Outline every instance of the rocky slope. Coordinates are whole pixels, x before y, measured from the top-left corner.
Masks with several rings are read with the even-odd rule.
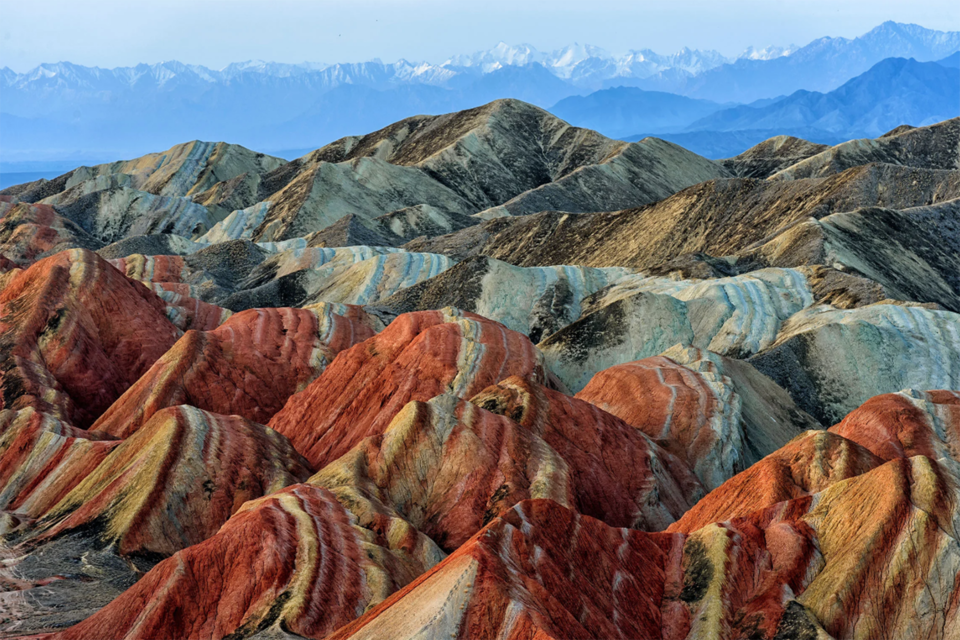
[[[527,105],[504,101],[464,113],[404,121],[372,135],[344,140],[288,164],[229,145],[188,144],[140,160],[80,169],[59,180],[17,187],[0,201],[0,638],[495,638],[957,639],[960,561],[960,172],[951,162],[957,123],[899,130],[877,140],[826,149],[785,137],[771,140],[721,167],[652,140],[632,146],[568,126]],[[634,206],[623,210],[513,214],[557,203],[601,203],[633,189]],[[440,192],[461,210],[403,198]],[[176,203],[150,209],[113,199],[130,191],[138,202]],[[307,221],[347,214],[323,229]]]

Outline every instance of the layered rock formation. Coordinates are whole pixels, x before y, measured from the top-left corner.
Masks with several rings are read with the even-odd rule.
[[[908,388],[925,389],[954,389],[960,387],[956,355],[960,333],[960,316],[950,312],[890,304],[879,304],[853,310],[840,310],[823,307],[810,308],[789,319],[772,348],[750,359],[751,363],[789,392],[800,407],[824,423],[835,423],[872,396]]]
[[[769,269],[731,278],[701,281],[662,278],[628,277],[588,298],[581,316],[578,320],[543,340],[539,345],[553,371],[574,391],[582,389],[594,373],[612,366],[659,354],[679,343],[709,349],[719,354],[743,358],[772,346],[777,339],[782,323],[814,301],[803,273],[795,270]]]
[[[210,332],[189,331],[168,351],[97,420],[91,429],[118,437],[126,437],[134,433],[157,412],[167,407],[185,404],[216,413],[241,416],[265,424],[283,407],[289,397],[306,387],[343,350],[372,336],[374,332],[368,319],[359,309],[332,305],[311,309],[257,309],[236,314],[220,327]]]
[[[64,420],[75,426],[87,427],[177,341],[181,333],[166,317],[164,303],[151,291],[126,277],[93,252],[78,249],[58,253],[16,273],[0,292],[0,348],[4,356],[0,364],[0,385],[3,408],[18,410],[31,407]]]
[[[797,409],[793,401],[780,387],[745,363],[694,348],[677,346],[659,356],[615,366],[597,373],[576,397],[591,403],[616,416],[650,436],[686,462],[709,490],[715,488],[735,474],[757,463],[762,458],[779,449],[805,429],[820,427],[814,420]]]
[[[263,632],[321,639],[407,583],[429,566],[375,540],[372,534],[353,526],[351,515],[325,490],[304,485],[295,486],[246,504],[213,538],[180,552],[161,563],[107,607],[84,622],[51,637],[68,638],[110,637],[131,639],[165,637],[187,639],[241,637]]]
[[[269,429],[236,416],[221,416],[187,406],[165,408],[156,413],[138,430],[114,449],[48,513],[40,525],[43,538],[53,538],[75,529],[94,534],[102,544],[115,544],[121,554],[168,555],[212,536],[228,518],[248,500],[272,493],[307,477],[310,468],[283,437]]]
[[[0,209],[0,637],[87,638],[752,638],[955,638],[960,625],[960,261],[960,173],[956,164],[957,120],[827,149],[783,136],[716,164],[653,138],[631,145],[573,127],[517,101],[499,101],[464,113],[411,118],[366,136],[346,138],[289,163],[228,144],[197,143],[6,190]]]
[[[101,247],[102,243],[88,234],[74,222],[57,214],[51,207],[44,205],[33,205],[0,201],[0,252],[9,260],[21,266],[28,266],[37,260],[62,250],[81,247],[86,249],[95,250]]]
[[[717,256],[733,253],[801,219],[873,206],[901,209],[960,198],[960,172],[875,164],[861,166],[824,178],[794,181],[741,179],[714,180],[693,186],[657,203],[639,209],[583,215],[543,213],[514,220],[493,221],[446,236],[409,243],[410,250],[438,252],[460,257],[481,254],[523,266],[558,264],[578,264],[588,266],[628,266],[648,269],[687,253],[703,252]]]
[[[428,400],[443,393],[468,398],[504,377],[517,375],[544,382],[553,380],[544,366],[543,357],[526,337],[482,317],[454,309],[409,313],[398,317],[381,333],[345,351],[315,380],[302,391],[290,398],[284,408],[270,420],[269,426],[288,437],[297,449],[317,468],[334,461],[366,437],[380,434],[408,402]]]
[[[379,301],[378,305],[399,313],[454,306],[500,322],[511,329],[529,335],[533,342],[553,333],[580,316],[582,302],[585,297],[624,278],[631,270],[619,268],[595,269],[572,266],[560,266],[521,268],[490,258],[478,257],[465,260],[442,274],[397,292],[392,296]]]

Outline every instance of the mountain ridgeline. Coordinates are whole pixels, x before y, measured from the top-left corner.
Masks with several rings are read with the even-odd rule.
[[[751,49],[733,61],[715,52],[684,49],[670,56],[639,49],[616,57],[589,45],[574,45],[546,54],[531,47],[499,45],[490,51],[455,56],[441,64],[417,63],[288,64],[253,62],[232,64],[220,70],[174,62],[106,70],[67,63],[45,64],[22,74],[0,69],[0,121],[4,134],[0,172],[48,170],[49,164],[73,157],[91,163],[132,156],[194,138],[225,140],[290,158],[339,138],[374,130],[414,115],[435,115],[473,108],[501,98],[519,99],[551,110],[569,122],[616,138],[657,134],[713,158],[733,156],[771,136],[789,134],[831,145],[854,137],[881,135],[887,120],[919,126],[957,115],[953,75],[939,80],[932,71],[915,68],[878,71],[874,66],[889,58],[913,59],[923,63],[945,60],[960,50],[960,32],[941,32],[889,21],[857,39],[823,38],[802,47]],[[833,91],[871,70],[875,72],[849,95],[835,96]],[[873,117],[843,116],[843,110],[875,112]],[[785,96],[792,98],[778,110],[763,111]]]
[[[465,110],[403,118],[366,134],[346,136],[289,160],[232,143],[193,141],[125,160],[94,164],[0,190],[0,583],[5,587],[0,638],[42,637],[49,640],[471,638],[708,638],[955,638],[960,625],[960,455],[960,116],[830,145],[783,133],[718,162],[654,136],[628,143],[570,123],[531,103],[504,98]],[[773,123],[799,108],[819,126],[845,116],[877,124],[891,103],[871,111],[864,77],[811,101],[808,93],[750,107]],[[927,96],[949,65],[888,59],[868,71]],[[673,96],[657,117],[729,118],[721,104]],[[557,61],[531,50],[500,51],[544,70]],[[613,91],[568,106],[584,117],[608,104]],[[482,72],[497,60],[483,55],[457,62]],[[663,97],[630,91],[634,105]],[[630,127],[630,109],[615,114]]]

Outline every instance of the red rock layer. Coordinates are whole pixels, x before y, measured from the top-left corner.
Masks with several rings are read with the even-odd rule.
[[[196,299],[192,286],[185,283],[184,279],[189,273],[183,256],[175,255],[148,256],[141,254],[133,254],[127,257],[109,260],[109,262],[129,278],[140,282],[155,292],[167,305],[167,317],[179,328],[184,331],[190,330],[207,331],[213,330],[230,316],[231,312],[215,305]]]
[[[676,522],[667,531],[691,532],[715,522],[723,522],[786,501],[820,492],[833,484],[865,473],[881,465],[884,461],[854,442],[826,431],[809,431],[790,442],[786,446],[727,481],[695,505]]]
[[[697,457],[698,453],[714,447],[715,433],[705,428],[711,415],[719,410],[717,397],[701,375],[665,357],[659,356],[614,366],[597,373],[576,397],[599,407],[641,430],[648,435],[674,444],[679,453],[688,452],[689,457]]]
[[[19,409],[30,406],[83,428],[89,425],[177,341],[181,332],[168,321],[162,301],[145,287],[126,278],[96,254],[82,248],[58,253],[18,272],[0,292],[0,354],[0,408]]]
[[[117,447],[49,513],[43,536],[49,538],[82,527],[92,527],[103,542],[117,542],[119,553],[150,553],[168,555],[209,538],[245,502],[306,479],[310,473],[305,462],[282,436],[269,429],[236,416],[215,415],[186,405],[163,409]]]
[[[373,330],[359,320],[314,310],[280,308],[248,310],[234,315],[220,327],[210,332],[189,331],[134,384],[91,428],[123,438],[134,432],[157,411],[168,406],[187,404],[215,413],[240,415],[256,422],[265,423],[282,408],[289,397],[306,387],[340,351],[374,335]]]
[[[960,468],[953,465],[960,460],[960,396],[957,392],[940,390],[921,392],[911,390],[893,394],[884,394],[870,399],[828,431],[809,431],[724,484],[698,503],[668,530],[690,532],[713,522],[725,521],[791,499],[823,491],[832,484],[863,474],[890,460],[922,456],[952,467],[954,476]]]
[[[51,206],[42,204],[12,203],[0,200],[0,250],[7,258],[21,266],[28,266],[34,262],[38,256],[60,247],[76,246],[78,235],[83,234],[82,230],[68,220],[58,215]]]
[[[747,363],[696,348],[677,345],[660,356],[614,366],[596,373],[586,386],[576,397],[596,405],[638,428],[686,462],[708,489],[716,488],[731,477],[782,447],[805,430],[821,427],[816,421],[797,408],[792,398],[782,389]]]
[[[368,533],[352,524],[352,517],[327,490],[305,485],[295,485],[272,495],[247,503],[211,539],[186,549],[160,563],[133,586],[97,614],[51,638],[56,640],[100,638],[132,639],[176,638],[182,640],[246,637],[260,630],[287,631],[309,638],[323,638],[404,585],[423,570],[400,553],[392,552],[368,539]]]
[[[127,257],[109,260],[109,262],[129,278],[140,282],[149,286],[155,283],[183,283],[187,271],[184,256],[172,255],[147,256],[140,254],[134,254]]]
[[[410,402],[394,419],[383,434],[367,438],[338,460],[330,464],[310,479],[309,483],[329,489],[359,517],[362,525],[375,530],[383,529],[377,522],[385,518],[401,517],[436,542],[445,552],[454,550],[500,513],[518,502],[532,497],[551,498],[564,505],[574,506],[578,489],[565,461],[539,437],[505,417],[486,411],[452,395],[443,395],[426,402]]]
[[[951,459],[960,463],[960,393],[954,391],[938,390],[923,392],[911,390],[899,393],[879,395],[869,400],[848,415],[830,431],[860,444],[884,460],[921,455],[934,459]]]
[[[202,301],[171,289],[176,289],[187,285],[180,285],[154,284],[151,289],[166,303],[166,313],[169,320],[177,327],[183,331],[193,330],[202,331],[210,331],[220,326],[233,312],[213,304]]]
[[[409,638],[416,637],[534,639],[561,638],[663,638],[664,615],[661,603],[667,583],[676,583],[678,576],[667,573],[671,560],[678,559],[683,547],[683,536],[646,533],[613,528],[547,500],[524,501],[494,521],[440,564],[364,616],[340,630],[330,638]]]
[[[893,460],[864,474],[832,485],[814,497],[803,497],[720,524],[711,524],[689,533],[658,534],[616,529],[547,500],[524,502],[489,525],[433,569],[331,638],[422,637],[485,638],[746,638],[948,638],[960,620],[960,550],[955,539],[957,484],[926,457]]]
[[[663,529],[685,512],[704,494],[703,487],[685,463],[657,445],[631,425],[587,402],[571,397],[518,377],[511,377],[483,391],[470,400],[476,405],[512,418],[550,445],[568,465],[576,500],[572,506],[582,513],[603,520],[607,524],[655,531]]]
[[[56,418],[39,413],[31,407],[17,412],[6,410],[0,411],[0,509],[31,518],[39,518],[55,505],[99,465],[108,454],[120,443],[116,441],[103,441],[104,434],[91,433],[68,426]]]
[[[509,330],[497,323],[473,314],[447,309],[441,311],[414,312],[399,316],[381,333],[345,351],[306,389],[290,398],[285,407],[271,419],[269,425],[289,438],[294,446],[318,469],[343,455],[364,438],[381,434],[396,414],[410,401],[425,401],[446,392],[462,397],[469,397],[485,387],[511,375],[530,377],[543,381],[547,378],[541,356],[526,336]]]

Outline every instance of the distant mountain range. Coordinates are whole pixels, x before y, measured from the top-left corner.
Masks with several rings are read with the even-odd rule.
[[[776,129],[784,130],[808,127],[832,133],[860,137],[877,137],[902,124],[925,126],[960,115],[960,70],[932,62],[922,63],[912,59],[891,58],[882,61],[863,74],[849,81],[836,90],[826,93],[799,91],[770,105],[759,108],[741,106],[713,113],[689,126],[688,130],[736,131],[751,128]]]
[[[664,91],[712,101],[748,103],[759,99],[790,94],[801,89],[824,92],[831,91],[884,59],[892,57],[913,58],[922,62],[939,60],[960,50],[960,32],[937,32],[915,25],[886,22],[862,36],[854,39],[836,38],[821,38],[787,55],[764,60],[753,60],[747,57],[709,69],[697,75],[681,75],[668,70],[631,84],[646,89]]]
[[[0,68],[0,129],[0,170],[43,170],[35,163],[85,155],[86,161],[134,155],[192,138],[223,139],[276,153],[289,149],[313,148],[343,136],[373,130],[414,114],[437,114],[470,108],[501,98],[517,98],[549,109],[555,104],[559,114],[615,136],[682,131],[694,122],[746,102],[759,109],[772,99],[800,90],[830,92],[889,56],[910,57],[922,62],[942,59],[960,50],[960,32],[939,32],[912,25],[886,23],[856,39],[824,38],[803,47],[749,48],[733,61],[714,51],[684,49],[670,56],[640,49],[615,57],[596,47],[576,44],[545,54],[528,45],[498,45],[491,50],[455,56],[440,64],[378,61],[346,64],[247,62],[231,64],[220,70],[174,62],[106,70],[67,63],[45,64],[23,74]],[[621,86],[661,93],[653,95],[632,91],[601,91]],[[607,110],[607,123],[588,114],[595,109]],[[574,97],[601,90],[579,102]]]
[[[780,99],[726,108],[716,103],[665,93],[623,87],[602,91],[583,97],[572,97],[561,101],[551,110],[574,125],[593,128],[606,134],[635,141],[652,134],[669,140],[710,158],[730,157],[772,136],[775,131],[823,144],[837,144],[847,139],[877,137],[901,125],[924,126],[960,116],[960,53],[938,62],[918,62],[912,59],[888,58],[831,92],[824,93],[801,90]],[[644,127],[643,132],[629,136],[623,132],[630,127]],[[704,114],[696,119],[698,111]]]

